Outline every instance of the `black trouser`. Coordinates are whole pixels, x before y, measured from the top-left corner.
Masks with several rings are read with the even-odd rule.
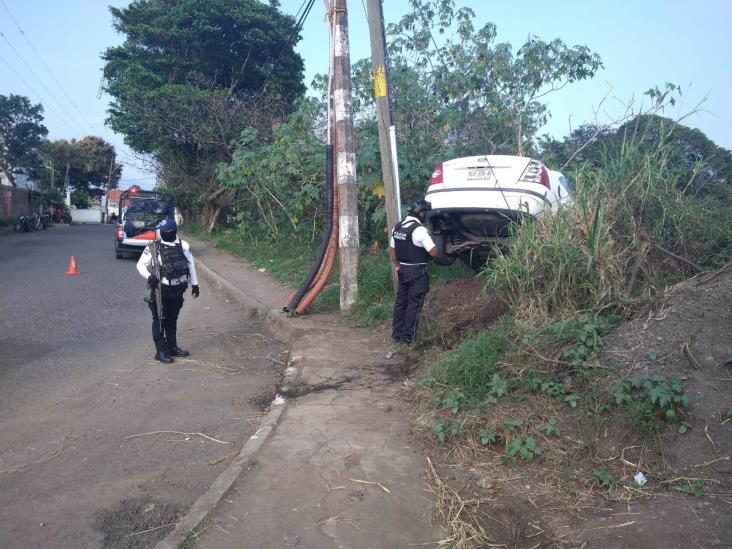
[[[426,266],[420,266],[400,265],[398,276],[398,287],[393,314],[393,324],[392,337],[396,342],[411,343],[416,335],[419,317],[425,297],[429,290],[429,279]]]
[[[148,303],[152,313],[152,335],[155,346],[157,352],[161,351],[168,352],[177,346],[177,321],[179,313],[184,301],[183,295],[187,288],[187,284],[182,284],[175,286],[170,286],[165,284],[161,284],[161,295],[163,319],[161,328],[157,312],[155,290],[151,290],[151,295]]]

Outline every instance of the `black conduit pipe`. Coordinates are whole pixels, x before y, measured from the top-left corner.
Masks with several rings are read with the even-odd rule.
[[[333,170],[334,150],[333,145],[329,144],[326,147],[326,224],[322,233],[320,246],[318,254],[305,280],[292,299],[284,309],[286,311],[294,311],[310,288],[318,273],[325,257],[333,227],[334,188],[333,181]]]

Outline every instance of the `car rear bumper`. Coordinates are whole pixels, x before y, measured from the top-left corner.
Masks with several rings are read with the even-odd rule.
[[[544,194],[533,190],[518,188],[497,188],[454,187],[439,189],[429,189],[424,198],[432,205],[432,216],[435,210],[450,211],[450,212],[469,211],[474,212],[479,211],[514,212],[520,214],[539,215],[549,204]]]
[[[116,241],[116,247],[118,251],[125,251],[142,253],[142,252],[150,241],[143,240],[127,239],[127,238],[122,241]]]

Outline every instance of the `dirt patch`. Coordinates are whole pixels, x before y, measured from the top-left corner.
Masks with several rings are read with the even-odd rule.
[[[426,333],[420,341],[420,347],[438,345],[444,348],[450,348],[459,340],[490,325],[499,317],[508,311],[508,305],[496,294],[487,295],[483,292],[482,283],[478,278],[472,277],[454,280],[434,287],[429,293],[424,311],[424,323],[427,328]],[[432,324],[435,328],[430,330]]]
[[[490,407],[488,414],[470,418],[454,416],[454,421],[483,422],[478,428],[496,432],[498,442],[484,447],[473,434],[451,435],[450,411],[442,415],[444,434],[464,437],[454,444],[436,444],[434,410],[421,409],[417,421],[426,453],[432,457],[436,472],[461,500],[454,507],[464,514],[453,519],[456,536],[464,519],[470,518],[484,535],[483,542],[464,547],[493,546],[518,547],[701,547],[732,546],[732,419],[726,415],[732,403],[732,365],[728,364],[732,341],[732,266],[713,273],[703,275],[670,289],[651,315],[622,325],[604,337],[604,351],[590,366],[606,396],[594,406],[584,401],[574,409],[559,399],[527,392],[517,400],[506,399]],[[681,377],[685,393],[693,398],[686,416],[691,429],[680,435],[678,423],[659,422],[660,433],[652,435],[624,422],[623,408],[610,406],[606,412],[600,412],[601,402],[612,402],[612,386],[624,376],[647,376]],[[473,307],[473,316],[464,322],[450,317],[460,314],[457,304],[451,311],[447,292],[436,295],[430,311],[440,310],[453,337],[463,337],[460,331],[485,327],[496,316]],[[507,463],[505,442],[523,435],[533,436],[544,452],[530,460]],[[639,470],[649,479],[641,489],[631,479]],[[508,418],[523,421],[508,434],[504,427]],[[549,419],[555,420],[557,432],[543,431]],[[464,281],[456,281],[456,289],[467,292],[471,285]],[[612,481],[602,485],[602,471],[612,475]],[[564,381],[571,392],[571,380]]]
[[[110,549],[128,549],[147,548],[153,546],[173,530],[177,521],[184,513],[185,509],[173,503],[138,499],[125,499],[112,509],[98,513],[97,518],[96,528],[104,534],[103,547]]]

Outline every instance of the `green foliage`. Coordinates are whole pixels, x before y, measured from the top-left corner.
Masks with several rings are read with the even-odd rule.
[[[41,104],[33,105],[28,98],[11,94],[7,96],[0,94],[0,171],[6,175],[12,184],[15,184],[14,173],[25,174],[36,172],[42,169],[42,164],[39,150],[48,131],[43,124],[43,108]]]
[[[439,421],[433,426],[433,431],[438,441],[443,444],[454,438],[462,438],[465,434],[464,427],[460,424],[455,422]]]
[[[490,430],[481,430],[479,433],[479,441],[481,445],[486,446],[493,444],[497,441],[498,437],[497,432]]]
[[[683,409],[689,407],[691,403],[691,396],[684,394],[683,381],[678,377],[667,378],[661,375],[649,375],[640,377],[626,377],[617,383],[613,393],[616,404],[628,410],[635,419],[647,426],[655,426],[657,420],[661,418],[670,423],[680,421]]]
[[[576,366],[581,366],[593,356],[599,353],[603,347],[601,336],[606,330],[606,324],[592,314],[588,316],[575,317],[552,324],[551,329],[556,341],[569,346],[562,352],[562,359]]]
[[[547,422],[540,427],[540,430],[548,436],[559,436],[559,430],[556,422],[556,418],[550,418]]]
[[[732,348],[728,348],[727,351],[727,355],[724,363],[725,365],[729,365],[732,364]]]
[[[537,440],[530,436],[522,436],[511,440],[506,445],[506,460],[512,464],[516,464],[517,458],[520,458],[525,461],[529,461],[541,455],[543,451]]]
[[[601,485],[611,489],[616,487],[618,485],[618,481],[611,472],[604,468],[601,468],[592,470],[592,478],[598,481]]]
[[[71,203],[77,208],[82,209],[89,208],[91,201],[88,193],[80,190],[76,190],[71,193]]]
[[[650,350],[646,352],[646,357],[647,357],[649,361],[654,362],[657,360],[658,355],[656,351],[654,350]]]
[[[729,418],[732,417],[732,405],[731,405],[729,406],[728,406],[726,411],[725,416]]]
[[[65,182],[75,190],[87,194],[99,193],[101,189],[111,189],[117,187],[122,171],[122,165],[116,162],[116,152],[114,146],[100,137],[94,136],[87,136],[80,140],[73,139],[67,140],[63,139],[45,143],[41,153],[49,169],[40,172],[40,180],[45,188],[52,189],[62,189]]]
[[[527,222],[516,228],[507,253],[501,253],[488,264],[483,274],[487,287],[501,291],[509,297],[517,322],[536,326],[547,323],[554,319],[574,316],[579,311],[601,311],[631,315],[641,301],[636,298],[651,296],[670,281],[694,272],[688,263],[673,256],[686,258],[702,268],[713,268],[729,262],[732,257],[729,236],[732,232],[732,216],[728,216],[729,204],[719,199],[683,191],[689,182],[688,175],[677,168],[669,141],[669,131],[661,131],[655,126],[643,124],[641,119],[623,129],[621,146],[604,151],[602,158],[595,165],[581,164],[569,177],[575,181],[574,204],[535,222]],[[702,173],[707,167],[703,162],[694,166],[695,172]]]
[[[566,396],[563,400],[572,408],[575,408],[581,397],[577,394],[571,394]]]
[[[681,487],[680,490],[685,493],[693,495],[697,497],[702,497],[705,484],[704,479],[696,479],[693,483],[690,482],[686,485]]]
[[[541,392],[550,396],[554,397],[558,397],[564,395],[565,391],[564,385],[553,380],[548,380],[541,384]]]
[[[515,419],[511,418],[508,418],[504,420],[503,424],[506,428],[508,431],[513,432],[517,430],[522,424],[523,422],[520,420]]]
[[[505,380],[497,370],[498,364],[508,349],[511,330],[510,320],[502,320],[489,331],[484,331],[465,339],[458,345],[440,357],[425,379],[425,383],[457,388],[469,399],[478,402],[492,402],[508,393],[508,388]]]

